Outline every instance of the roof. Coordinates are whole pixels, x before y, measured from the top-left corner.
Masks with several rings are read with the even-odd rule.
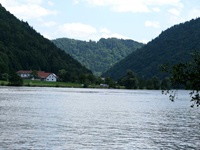
[[[48,73],[44,71],[37,71],[37,76],[42,79],[46,79],[50,74],[51,76],[51,74],[57,78],[57,76],[53,73]],[[19,74],[30,74],[34,71],[28,70],[20,70],[16,72]]]
[[[43,71],[39,71],[37,72],[38,76],[39,77],[43,79],[48,77],[48,76],[52,74],[53,73],[47,73]]]
[[[30,70],[20,70],[16,73],[21,74],[31,74],[33,72]]]

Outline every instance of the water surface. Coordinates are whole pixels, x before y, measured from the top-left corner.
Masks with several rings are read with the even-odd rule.
[[[79,149],[110,150],[114,149],[125,150],[133,149],[140,150],[144,150],[177,149],[175,150],[185,149],[198,150],[200,147],[200,108],[190,108],[191,103],[188,95],[188,91],[181,91],[178,93],[179,99],[173,103],[169,101],[167,96],[161,94],[161,91],[133,90],[116,90],[60,88],[18,87],[0,87],[0,149],[60,149],[75,150]]]

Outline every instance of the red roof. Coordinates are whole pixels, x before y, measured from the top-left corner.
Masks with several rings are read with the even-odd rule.
[[[53,73],[48,73],[44,71],[37,71],[37,73],[38,77],[42,79],[46,79],[48,76],[52,74],[57,78],[57,76]],[[28,70],[20,70],[16,72],[19,74],[30,74],[34,71]]]
[[[43,79],[47,78],[50,74],[53,74],[51,73],[47,73],[43,71],[39,71],[37,72],[38,76],[39,77]]]

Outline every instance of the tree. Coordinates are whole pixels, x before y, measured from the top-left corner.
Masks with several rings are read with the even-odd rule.
[[[146,88],[150,90],[154,89],[154,84],[152,80],[153,79],[148,79],[146,82]]]
[[[192,108],[196,103],[197,107],[200,105],[200,54],[195,52],[193,55],[193,60],[190,62],[184,63],[180,63],[173,66],[170,72],[170,79],[173,86],[178,88],[180,87],[184,87],[187,89],[193,90],[190,93],[191,101],[195,103],[192,104]],[[173,101],[176,96],[176,94],[170,94],[170,97],[172,101]]]
[[[163,90],[167,90],[171,89],[171,83],[170,78],[167,77],[163,79],[161,83],[161,89]]]
[[[16,86],[22,86],[23,84],[23,80],[17,73],[13,71],[13,73],[12,71],[9,75],[9,85]]]
[[[60,80],[62,81],[66,81],[66,79],[67,71],[64,69],[62,69],[58,71],[58,75]]]
[[[106,83],[109,87],[114,88],[116,87],[115,83],[110,77],[106,77],[108,78],[105,78],[105,85]]]
[[[154,76],[152,79],[153,85],[155,90],[159,90],[160,88],[160,79],[159,81],[158,77]]]
[[[120,80],[120,84],[124,86],[125,86],[126,89],[138,89],[139,87],[139,82],[137,78],[135,73],[133,71],[129,70],[128,70],[126,75]]]
[[[2,80],[8,81],[8,77],[9,77],[8,73],[3,73],[1,77]]]
[[[33,70],[31,74],[31,78],[38,78],[38,74],[36,70]]]

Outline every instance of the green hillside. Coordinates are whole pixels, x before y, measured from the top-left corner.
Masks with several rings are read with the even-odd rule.
[[[58,48],[50,41],[38,33],[26,22],[21,21],[13,15],[0,5],[0,74],[7,73],[12,70],[16,71],[21,69],[26,70],[40,70],[57,73],[60,69],[64,69],[70,74],[92,73],[84,67],[70,56],[63,51]]]
[[[65,38],[62,38],[54,40],[52,42],[67,53],[71,55],[71,56],[89,69],[93,71],[94,74],[99,75],[100,75],[107,70],[116,63],[124,58],[129,54],[134,51],[135,51],[143,46],[143,44],[141,43],[136,42],[132,40],[126,40],[113,38],[105,39],[103,38],[96,42],[94,41],[90,41],[88,42]]]
[[[172,65],[181,62],[185,62],[191,59],[191,53],[195,51],[200,51],[200,18],[193,20],[183,23],[174,26],[161,33],[158,37],[153,40],[139,50],[134,52],[118,63],[105,73],[104,72],[103,76],[108,76],[114,79],[118,79],[125,75],[128,69],[133,71],[143,78],[150,78],[154,76],[158,76],[158,77],[162,78],[167,74],[163,74],[159,69],[159,65],[162,64],[168,63]]]

